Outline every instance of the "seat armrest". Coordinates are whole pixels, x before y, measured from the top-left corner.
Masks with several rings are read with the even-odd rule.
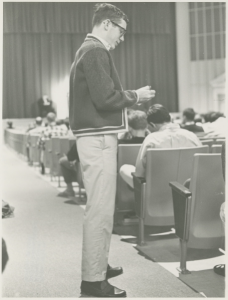
[[[191,198],[192,194],[188,188],[187,188],[183,185],[177,182],[170,182],[169,185],[170,186],[172,190],[173,206],[174,212],[175,228],[176,234],[181,240],[188,241],[189,234],[190,218]]]
[[[135,176],[135,173],[132,173],[133,178],[134,190],[135,208],[137,216],[142,219],[144,214],[144,208],[143,204],[144,202],[145,186],[146,182],[145,178],[141,177],[139,177]]]
[[[183,185],[177,182],[170,182],[169,185],[173,190],[177,192],[181,195],[186,197],[186,198],[191,196],[192,194],[188,188],[187,188]]]
[[[133,177],[133,181],[135,181],[133,182],[138,181],[138,183],[142,184],[146,182],[146,179],[143,177],[137,177],[135,174],[135,172],[132,172],[131,174]]]

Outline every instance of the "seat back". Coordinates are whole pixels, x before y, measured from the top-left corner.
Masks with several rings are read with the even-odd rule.
[[[159,226],[174,225],[174,217],[172,197],[172,193],[168,183],[171,181],[177,181],[182,183],[191,176],[192,167],[194,154],[199,152],[204,153],[208,153],[208,145],[203,147],[171,149],[148,149],[147,152],[146,184],[144,211],[144,224],[146,225]]]
[[[194,248],[214,248],[221,247],[224,234],[223,226],[220,217],[220,209],[221,205],[225,200],[225,187],[222,171],[221,154],[195,154],[193,168],[192,177],[190,185],[190,190],[192,193],[189,237],[188,246]]]
[[[209,147],[209,152],[211,152],[211,148],[213,144],[214,140],[213,142],[213,139],[205,139],[201,140],[202,145],[208,145]]]
[[[214,153],[220,153],[221,154],[222,149],[222,145],[220,144],[213,144],[211,148],[211,152]]]
[[[30,158],[33,163],[38,163],[40,160],[40,151],[37,144],[39,137],[39,135],[31,135],[30,138]]]
[[[217,138],[219,139],[215,139],[213,142],[213,145],[223,145],[221,144],[225,143],[225,138],[223,139],[221,138]]]
[[[54,176],[58,176],[60,172],[60,170],[59,161],[61,148],[60,147],[60,138],[58,137],[53,137],[51,138],[52,142],[52,151],[51,170],[50,170],[52,175]]]
[[[51,168],[52,160],[52,139],[47,139],[46,141],[45,139],[45,143],[44,158],[44,164],[46,168]]]
[[[64,137],[66,136],[60,138],[60,150],[61,156],[66,155],[70,149],[70,142],[69,137]]]
[[[125,164],[129,164],[135,166],[138,153],[141,146],[141,144],[120,144],[119,146],[118,144],[117,165],[117,184],[116,205],[116,209],[119,211],[129,211],[134,210],[134,193],[133,189],[129,187],[127,183],[124,182],[124,181],[119,174],[120,167]]]

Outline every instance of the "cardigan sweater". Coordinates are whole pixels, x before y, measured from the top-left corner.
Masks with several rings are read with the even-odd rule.
[[[123,132],[128,129],[127,120],[127,116],[124,108],[134,105],[137,101],[137,95],[135,91],[123,91],[118,74],[115,67],[113,60],[109,52],[101,42],[93,36],[87,36],[84,42],[76,53],[74,62],[71,67],[70,76],[69,111],[69,119],[72,132],[77,136],[100,134],[105,134]]]

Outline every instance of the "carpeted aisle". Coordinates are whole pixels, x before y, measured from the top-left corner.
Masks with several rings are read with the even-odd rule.
[[[15,217],[2,220],[2,234],[6,242],[10,258],[2,277],[2,297],[23,297],[27,298],[38,297],[56,297],[60,298],[69,297],[80,297],[80,274],[83,212],[81,207],[57,196],[58,190],[43,180],[23,161],[13,152],[7,148],[3,147],[2,155],[3,159],[3,199],[15,208]],[[110,257],[110,264],[114,266],[122,265],[124,269],[124,275],[109,280],[115,285],[126,290],[129,298],[156,297],[202,297],[159,265],[138,254],[131,244],[122,242],[119,235],[114,234],[112,238]]]

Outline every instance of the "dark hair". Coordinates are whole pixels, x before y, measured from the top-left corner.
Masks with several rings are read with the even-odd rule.
[[[126,21],[127,24],[129,21],[125,13],[123,13],[120,9],[115,6],[111,4],[105,3],[97,3],[94,8],[94,15],[92,21],[92,27],[96,26],[94,25],[99,25],[103,22],[101,21],[108,19],[118,22],[122,19]]]
[[[220,117],[224,117],[224,114],[223,113],[211,111],[212,112],[210,112],[200,115],[204,118],[205,122],[211,122],[211,123],[215,121]]]
[[[171,121],[171,117],[168,111],[163,105],[159,104],[154,104],[148,109],[147,114],[147,119],[148,123],[163,124],[161,123],[169,122]]]
[[[213,122],[217,120],[218,118],[223,117],[224,117],[224,114],[219,112],[215,112],[211,114],[210,118],[210,122]]]
[[[189,120],[194,121],[195,116],[195,112],[193,108],[188,108],[183,111],[183,116],[184,116]]]
[[[132,110],[128,115],[128,123],[131,128],[135,130],[142,130],[146,129],[148,124],[147,121],[147,116],[145,112],[138,110]]]
[[[59,119],[57,120],[56,121],[56,125],[59,126],[64,124],[64,120],[63,119]]]
[[[52,112],[49,112],[46,117],[47,121],[50,122],[54,122],[56,119],[56,114]]]

